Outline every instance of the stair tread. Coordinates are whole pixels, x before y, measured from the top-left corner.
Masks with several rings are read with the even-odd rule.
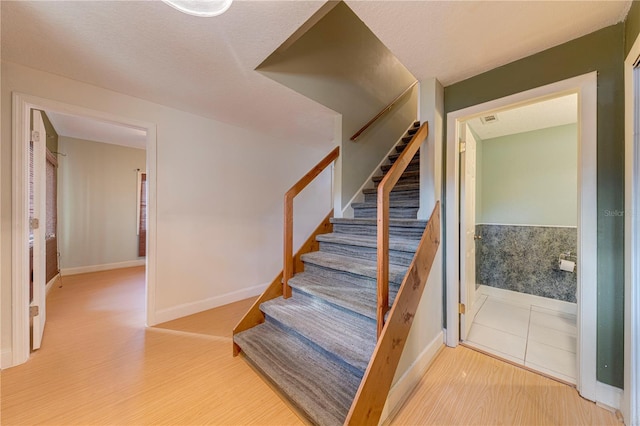
[[[419,190],[421,188],[420,187],[419,183],[410,183],[406,184],[398,183],[400,184],[396,184],[392,190],[392,192],[398,192],[415,190]],[[365,194],[370,194],[375,193],[377,192],[377,188],[367,188],[363,190],[364,195]]]
[[[397,153],[391,154],[388,157],[388,159],[391,161],[395,161],[403,153],[399,153],[395,152]],[[419,159],[419,154],[420,150],[418,150],[414,156],[414,158],[418,157]]]
[[[344,366],[326,357],[306,344],[301,340],[272,324],[266,322],[236,335],[234,339],[250,361],[277,385],[289,399],[297,405],[316,425],[342,425],[347,415],[360,383],[361,378]]]
[[[415,177],[419,177],[421,171],[417,170],[405,170],[402,175],[400,179],[404,178]],[[375,176],[371,179],[375,182],[379,182],[383,179],[385,175],[377,175],[379,176]]]
[[[389,201],[389,208],[419,208],[419,199],[411,199],[409,200],[399,200]],[[352,203],[351,206],[353,208],[377,208],[377,202],[370,201],[372,202],[364,202]]]
[[[376,248],[377,246],[377,236],[371,236],[355,235],[340,233],[330,233],[326,234],[317,235],[316,240],[320,242],[327,242],[339,244]],[[419,244],[419,240],[392,236],[389,239],[389,249],[392,250],[415,253]]]
[[[290,328],[300,335],[354,367],[363,375],[376,344],[376,324],[374,320],[322,302],[315,298],[296,293],[292,298],[286,299],[280,297],[266,302],[261,305],[261,310],[270,317],[286,327]]]
[[[377,279],[377,262],[368,260],[330,253],[317,251],[305,254],[301,256],[301,260],[306,263],[311,263],[317,266],[361,276],[373,279]],[[389,281],[399,284],[402,282],[408,268],[406,266],[396,265],[389,263]]]
[[[389,226],[399,227],[426,228],[427,220],[410,219],[389,219]],[[333,224],[345,224],[368,225],[377,225],[377,219],[367,219],[361,218],[357,219],[351,218],[331,218],[330,221]]]
[[[419,160],[420,159],[415,159],[410,162],[405,171],[410,171],[419,170],[420,165]],[[382,172],[386,174],[391,168],[394,164],[386,164],[381,166],[381,168]]]
[[[308,272],[303,272],[296,275],[289,280],[289,285],[295,289],[321,299],[330,304],[346,309],[375,320],[376,318],[377,294],[375,288],[354,284],[348,284],[339,280],[321,277]],[[390,305],[395,298],[399,287],[390,283],[389,291]]]

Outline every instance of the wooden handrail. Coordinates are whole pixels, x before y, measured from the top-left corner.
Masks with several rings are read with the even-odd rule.
[[[335,161],[339,155],[339,147],[336,147],[304,176],[285,193],[284,200],[284,246],[283,269],[283,296],[285,299],[291,297],[291,289],[288,284],[289,279],[292,278],[294,271],[293,246],[293,199],[329,165]]]
[[[388,282],[389,268],[389,194],[404,172],[418,150],[422,142],[427,138],[429,131],[428,122],[425,122],[415,134],[391,168],[387,173],[380,183],[377,190],[377,334],[380,338],[384,324],[384,317],[389,308],[389,286]]]
[[[386,113],[406,94],[419,82],[416,80],[406,89],[399,95],[388,105],[375,116],[368,122],[349,139],[354,142],[360,135],[382,116]]]

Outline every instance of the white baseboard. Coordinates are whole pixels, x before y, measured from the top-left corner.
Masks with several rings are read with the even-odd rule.
[[[204,311],[259,295],[265,290],[270,282],[235,291],[206,299],[188,303],[156,311],[154,317],[154,325],[162,323]]]
[[[146,259],[139,259],[135,260],[106,264],[94,265],[80,267],[70,268],[61,268],[60,275],[65,276],[85,273],[96,272],[115,269],[125,268],[139,266],[144,266],[146,263]]]
[[[575,315],[577,314],[577,304],[569,302],[547,298],[530,294],[517,292],[484,285],[480,285],[477,291],[482,294],[509,301],[515,303],[535,305],[544,308]]]
[[[613,411],[621,409],[621,404],[623,396],[623,390],[613,386],[597,381],[596,384],[596,403],[607,408],[611,409]]]
[[[56,276],[55,276],[46,284],[45,289],[45,295],[47,296],[53,287],[58,278],[61,276],[59,272]]]
[[[402,404],[417,385],[438,353],[444,346],[444,331],[440,331],[436,336],[426,347],[410,367],[390,389],[381,417],[379,424],[387,424],[401,407]]]
[[[11,350],[2,350],[0,354],[0,369],[5,369],[13,366],[13,355]]]

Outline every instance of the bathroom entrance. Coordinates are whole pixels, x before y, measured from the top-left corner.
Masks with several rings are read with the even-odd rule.
[[[501,358],[575,385],[584,398],[596,401],[597,223],[597,74],[593,72],[447,113],[445,207],[446,322],[445,343],[452,347],[476,340],[476,348]],[[542,110],[553,108],[547,101],[559,103],[572,102],[575,120],[539,125],[534,117],[545,112],[526,112],[542,102]],[[476,128],[508,121],[509,111],[519,109],[533,127],[486,135]],[[575,354],[564,366],[569,368],[543,366],[545,359],[556,349]],[[572,151],[574,166],[558,162]],[[561,134],[575,134],[572,147],[562,139]],[[482,349],[478,340],[484,335],[489,336]],[[521,340],[500,340],[507,335],[516,336]],[[510,314],[500,317],[491,313],[498,311]],[[560,321],[550,322],[549,314],[558,317]],[[516,142],[504,140],[518,134]],[[466,155],[475,148],[478,154]],[[506,334],[486,332],[496,330]]]
[[[578,95],[573,93],[518,106],[492,111],[460,123],[460,133],[463,144],[460,155],[460,207],[461,293],[466,294],[465,308],[469,308],[461,324],[460,339],[468,346],[571,384],[576,384],[577,292],[578,136]]]

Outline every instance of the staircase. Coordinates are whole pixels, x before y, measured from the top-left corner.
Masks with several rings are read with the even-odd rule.
[[[301,255],[305,270],[288,281],[293,290],[292,297],[287,299],[280,297],[269,300],[259,305],[266,321],[254,327],[234,335],[234,342],[244,354],[246,359],[270,381],[311,423],[321,425],[340,425],[344,423],[376,346],[376,272],[376,188],[364,189],[364,203],[353,203],[354,219],[332,218],[333,232],[316,236],[320,250]],[[419,152],[413,159],[390,195],[389,260],[389,297],[391,306],[417,249],[427,222],[416,220],[419,196]],[[415,123],[389,158],[390,164],[382,167],[382,175],[372,178],[376,187],[419,128],[419,123]]]

